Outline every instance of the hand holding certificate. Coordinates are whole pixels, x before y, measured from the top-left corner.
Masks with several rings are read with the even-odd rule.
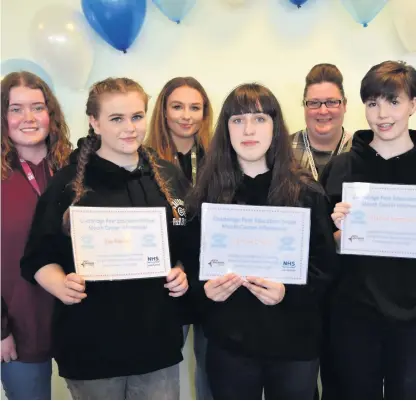
[[[170,261],[165,208],[109,208],[72,206],[70,210],[71,226],[71,234],[76,272],[87,280],[116,280],[167,276],[170,270]]]
[[[343,183],[343,201],[351,204],[351,209],[344,220],[341,234],[340,253],[349,254],[411,258],[416,258],[416,186],[408,185],[374,184],[368,183]]]
[[[305,284],[307,279],[310,229],[310,209],[289,207],[253,206],[245,205],[211,204],[203,203],[202,209],[201,245],[200,264],[200,280],[207,280],[219,277],[229,273],[234,273],[243,277],[249,276],[262,278],[287,284]]]

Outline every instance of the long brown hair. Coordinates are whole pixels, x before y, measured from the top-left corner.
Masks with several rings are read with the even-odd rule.
[[[143,99],[145,106],[145,112],[147,112],[148,104],[148,96],[142,87],[136,82],[128,78],[108,78],[94,84],[90,90],[86,106],[86,113],[88,117],[93,117],[98,120],[100,113],[100,99],[103,94],[137,92]],[[72,189],[75,195],[71,205],[76,205],[89,190],[85,185],[85,173],[90,157],[100,148],[100,137],[94,131],[93,127],[90,124],[88,134],[81,146],[77,161],[77,167],[76,174],[71,183]],[[161,176],[155,155],[150,151],[143,147],[141,149],[142,155],[147,159],[153,171],[155,179],[160,189],[169,203],[173,206],[173,198],[169,187],[167,183]],[[69,233],[69,207],[65,212],[63,219],[63,228],[65,232]],[[172,209],[175,217],[179,217],[176,213],[176,209],[172,206]]]
[[[153,148],[161,158],[178,165],[178,161],[175,158],[176,152],[176,148],[167,124],[166,117],[167,100],[174,90],[184,86],[192,88],[198,91],[201,95],[203,99],[203,121],[199,130],[196,136],[196,142],[205,152],[208,148],[212,131],[212,127],[213,113],[211,104],[205,90],[199,82],[194,77],[176,77],[167,82],[158,96],[152,116],[149,128],[149,132],[145,142],[147,146]]]
[[[290,143],[288,130],[285,123],[280,105],[274,95],[268,88],[256,83],[251,83],[237,86],[227,97],[222,107],[212,141],[204,160],[197,183],[191,192],[187,200],[189,206],[193,213],[198,213],[200,205],[204,202],[215,203],[231,203],[243,179],[243,173],[239,164],[236,153],[231,143],[228,125],[229,119],[234,115],[250,113],[265,113],[273,119],[273,136],[271,145],[266,154],[266,161],[268,168],[273,172],[268,197],[268,204],[279,206],[298,206],[299,195],[303,182],[309,181],[307,174],[297,169]]]
[[[50,118],[49,129],[49,133],[46,139],[46,143],[48,151],[46,158],[49,166],[52,170],[58,170],[68,163],[68,159],[72,149],[72,146],[69,139],[69,130],[62,111],[57,99],[47,84],[35,74],[25,71],[11,73],[5,76],[1,82],[1,147],[2,151],[1,156],[1,180],[7,179],[16,167],[16,162],[18,159],[17,151],[12,140],[9,136],[8,122],[7,118],[10,98],[10,92],[12,88],[21,86],[33,89],[38,89],[42,91]]]

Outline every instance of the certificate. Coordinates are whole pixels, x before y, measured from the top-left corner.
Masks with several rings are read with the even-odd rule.
[[[343,183],[343,201],[351,204],[351,210],[344,220],[341,235],[340,253],[349,254],[393,257],[416,258],[416,185],[402,185],[359,183]]]
[[[71,234],[76,273],[91,281],[108,280],[120,280],[166,276],[171,271],[165,207],[149,208],[122,208],[88,207],[70,206]]]
[[[201,245],[200,262],[200,280],[209,280],[231,272],[235,273],[243,277],[254,276],[287,284],[306,284],[308,268],[310,225],[310,209],[303,208],[217,204],[203,203],[202,209]]]

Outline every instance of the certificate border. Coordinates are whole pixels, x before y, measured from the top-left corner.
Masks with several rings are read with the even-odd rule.
[[[203,204],[214,205],[213,209],[221,211],[233,209],[233,207],[238,207],[238,210],[243,211],[258,211],[268,213],[272,212],[279,214],[297,213],[302,215],[301,224],[301,233],[302,239],[305,234],[305,214],[304,210],[309,210],[308,217],[311,218],[311,208],[297,207],[271,206],[240,205],[230,204],[216,204],[203,202]],[[300,263],[301,265],[299,277],[285,277],[285,280],[294,280],[301,281],[304,271],[304,249],[303,244],[305,241],[301,240],[301,256]],[[201,230],[201,234],[200,267],[202,264],[201,259],[201,255],[205,253],[205,246],[202,240],[202,236],[205,226],[202,218]],[[204,274],[205,277],[215,278],[223,275],[223,272],[216,274]],[[276,281],[277,277],[263,277],[266,279]],[[309,266],[309,255],[307,259],[306,269],[308,270]],[[299,283],[299,285],[306,285],[308,280],[307,273],[306,276],[306,283]],[[308,255],[309,253],[310,234],[309,237],[309,241],[307,245],[308,251]],[[202,208],[201,219],[204,212]],[[205,281],[209,279],[204,279],[201,281]]]
[[[166,210],[164,207],[100,207],[75,206],[70,206],[70,216],[72,221],[74,213],[80,214],[85,213],[104,213],[115,214],[137,212],[144,213],[153,212],[159,215],[160,230],[162,234],[162,250],[164,263],[168,268],[165,267],[149,276],[144,273],[113,274],[109,275],[101,274],[83,276],[86,281],[106,281],[129,279],[129,277],[134,276],[132,279],[142,276],[147,276],[144,278],[150,278],[163,277],[167,275],[171,268],[169,242],[166,245],[163,234],[164,228],[166,228],[168,237]],[[77,265],[77,255],[76,246],[78,237],[74,225],[71,223],[71,243],[73,251],[75,270],[76,274],[80,274]]]
[[[344,244],[348,244],[347,240],[346,235],[342,234],[346,231],[341,230],[341,239],[340,254],[351,255],[385,257],[408,258],[416,258],[416,250],[413,252],[396,252],[391,250],[385,251],[381,250],[377,252],[378,251],[363,249],[350,249]],[[362,184],[382,190],[390,190],[416,193],[416,185],[398,184],[383,184],[363,182],[344,182],[342,188],[342,199],[348,198],[346,195],[348,191],[354,190],[355,184]]]

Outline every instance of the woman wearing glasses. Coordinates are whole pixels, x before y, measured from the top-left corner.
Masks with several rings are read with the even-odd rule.
[[[297,132],[291,136],[293,150],[296,159],[302,167],[309,169],[317,181],[325,166],[333,156],[349,150],[351,146],[351,135],[344,130],[343,123],[347,100],[346,101],[343,85],[343,76],[336,66],[331,64],[316,64],[306,76],[303,100],[306,128]]]
[[[352,135],[345,131],[343,124],[347,101],[343,86],[343,77],[337,66],[330,64],[316,64],[306,76],[303,100],[306,128],[291,135],[294,157],[303,168],[309,169],[315,180],[319,180],[324,168],[333,156],[349,151],[351,147]],[[326,346],[329,335],[328,327],[329,323],[328,318],[324,315],[324,338],[320,358],[320,370],[322,385],[322,394],[325,399],[334,399],[334,383],[331,366],[327,366],[328,356],[329,351]],[[317,391],[314,399],[320,399]],[[324,307],[325,315],[329,314]],[[326,307],[330,302],[325,302]]]

